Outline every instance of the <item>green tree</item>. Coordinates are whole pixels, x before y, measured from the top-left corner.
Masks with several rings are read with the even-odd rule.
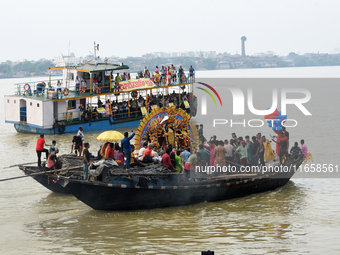
[[[204,68],[209,70],[213,70],[216,69],[217,63],[218,62],[212,59],[203,59],[202,63]]]

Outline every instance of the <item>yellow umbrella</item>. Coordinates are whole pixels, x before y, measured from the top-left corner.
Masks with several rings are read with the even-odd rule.
[[[112,131],[106,131],[100,134],[96,139],[102,141],[107,141],[112,142],[117,141],[115,142],[121,141],[124,137],[125,136],[121,133],[120,132],[111,130]]]

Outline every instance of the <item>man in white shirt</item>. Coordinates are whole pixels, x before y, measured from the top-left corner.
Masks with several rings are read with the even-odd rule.
[[[146,149],[148,144],[146,143],[148,142],[144,142],[143,145],[142,149],[141,147],[138,154],[138,159],[141,160],[143,159],[144,153]]]
[[[84,138],[83,127],[81,126],[79,126],[79,130],[78,131],[77,136],[80,136],[82,140],[82,147],[80,149],[79,153],[80,155],[78,156],[82,156],[81,155],[83,151],[85,141]]]
[[[226,160],[226,165],[230,165],[233,161],[234,163],[234,156],[233,158],[234,149],[232,145],[230,144],[229,144],[228,140],[225,140],[224,143],[224,147],[226,150],[225,156]]]

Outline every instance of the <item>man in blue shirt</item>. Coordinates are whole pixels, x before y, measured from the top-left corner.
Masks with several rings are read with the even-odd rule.
[[[191,152],[189,152],[187,147],[185,147],[183,152],[182,153],[182,157],[183,161],[182,164],[184,165],[186,161],[187,161],[191,154],[189,153]]]
[[[129,138],[128,136],[128,132],[126,132],[124,133],[124,137],[121,142],[121,148],[124,152],[126,156],[126,160],[125,162],[127,171],[130,167],[131,153],[131,148],[130,141],[135,135],[135,133],[131,129],[132,134]]]

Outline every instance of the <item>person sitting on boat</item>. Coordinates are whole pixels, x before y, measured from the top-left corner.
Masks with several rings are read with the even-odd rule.
[[[143,157],[146,157],[144,156],[149,155],[151,157],[152,156],[152,152],[153,144],[149,143],[151,144],[148,144],[147,148],[144,152]]]
[[[101,160],[103,158],[101,154],[101,150],[103,145],[100,145],[100,149],[98,150],[96,159],[99,160]]]
[[[195,167],[199,165],[199,158],[201,158],[201,156],[200,152],[196,152],[191,155],[190,156],[186,162],[184,168],[185,174],[187,178],[189,178],[193,170],[194,172],[195,168]]]
[[[114,157],[115,151],[114,144],[112,143],[111,142],[106,150],[105,155],[105,159],[115,159]]]
[[[46,153],[46,160],[48,157],[48,150],[43,147],[46,146],[50,146],[52,145],[47,145],[45,142],[44,136],[45,135],[41,134],[39,139],[37,140],[36,151],[38,159],[38,167],[41,167],[41,153],[44,152]]]
[[[57,169],[56,166],[56,154],[60,151],[57,149],[52,149],[51,152],[48,157],[47,162],[47,167],[49,170],[54,169],[54,170]]]
[[[55,145],[56,147],[56,141],[54,140],[53,139],[52,144],[49,149],[49,153],[53,152],[52,151],[52,150],[56,150]]]
[[[128,132],[125,132],[124,135],[124,139],[122,139],[121,144],[121,150],[124,151],[124,152],[126,156],[126,169],[128,170],[130,168],[131,150],[130,141],[135,135],[135,133],[131,129],[132,135],[130,136],[128,136]]]
[[[300,155],[302,154],[302,150],[301,149],[298,145],[298,142],[295,142],[293,147],[291,148],[290,152],[292,155],[291,159],[292,158],[296,158]]]
[[[173,171],[175,171],[175,169],[171,162],[170,156],[171,150],[169,147],[167,147],[166,152],[163,154],[162,159],[162,163],[164,167],[168,168]]]
[[[159,157],[159,155],[157,151],[157,146],[155,145],[153,145],[153,147],[151,155],[154,162],[161,162],[161,157]]]
[[[143,160],[143,157],[146,150],[148,146],[147,142],[144,142],[142,146],[144,147],[140,148],[138,155],[138,159],[141,160]]]
[[[145,167],[145,165],[140,162],[138,158],[134,156],[134,152],[135,148],[134,145],[131,145],[131,158],[130,167]]]

